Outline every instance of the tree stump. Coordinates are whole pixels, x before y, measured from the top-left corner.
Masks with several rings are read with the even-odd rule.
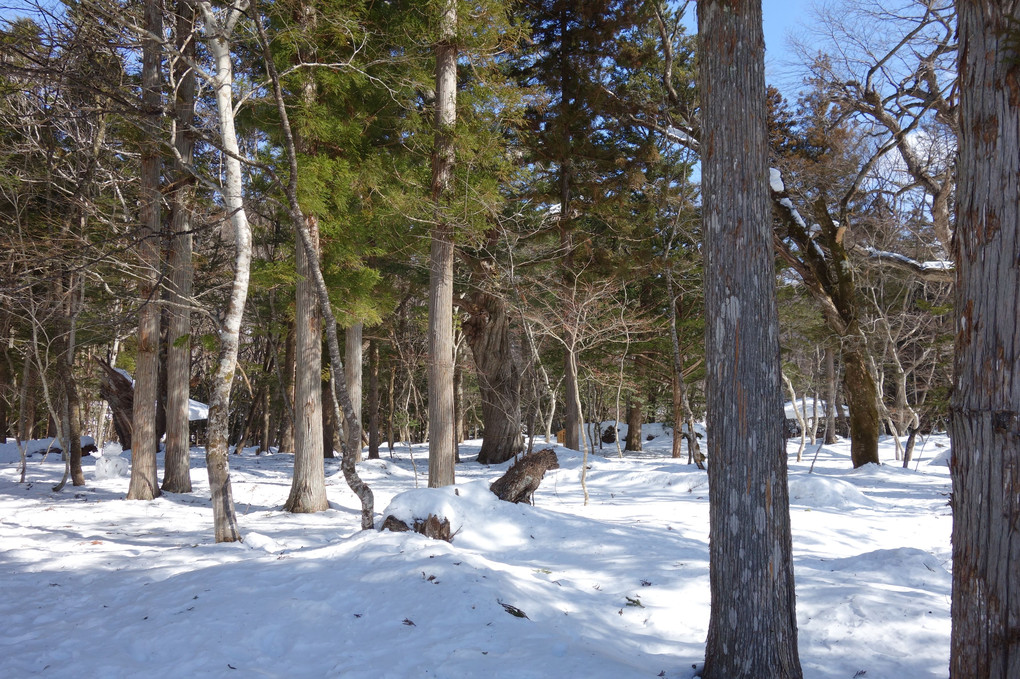
[[[406,532],[412,530],[427,537],[452,542],[452,536],[450,521],[445,518],[441,519],[431,514],[424,520],[416,519],[412,529],[406,522],[391,515],[386,517],[380,529],[395,532]]]
[[[559,468],[558,460],[552,447],[524,455],[511,466],[504,475],[490,485],[490,490],[502,500],[516,503],[525,502],[533,505],[533,496],[547,471]]]

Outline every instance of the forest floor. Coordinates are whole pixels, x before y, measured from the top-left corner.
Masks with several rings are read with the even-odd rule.
[[[443,508],[456,533],[451,544],[408,533],[359,531],[360,505],[343,480],[338,460],[325,461],[330,510],[309,516],[280,511],[290,489],[291,455],[231,455],[231,479],[244,543],[214,544],[203,451],[192,450],[193,493],[126,502],[127,477],[96,479],[96,457],[85,458],[86,486],[51,492],[64,470],[58,454],[29,456],[26,484],[17,483],[18,454],[13,442],[0,445],[0,677],[249,677],[377,679],[472,678],[690,679],[702,664],[709,613],[707,473],[670,456],[671,438],[661,426],[651,424],[645,451],[618,457],[614,444],[589,457],[587,507],[580,487],[581,454],[555,446],[561,468],[548,472],[531,506],[500,502],[486,489],[508,466],[481,467],[474,460],[480,441],[462,444],[456,489],[426,490],[427,446],[401,446],[358,468],[375,493],[377,526],[395,495],[419,487],[399,501],[404,506]],[[790,486],[801,662],[807,679],[943,679],[948,676],[951,574],[948,439],[933,435],[917,444],[920,461],[904,470],[895,460],[892,440],[882,440],[883,465],[851,470],[848,441],[820,448],[812,473],[808,472],[817,447],[809,444],[802,463],[795,462],[796,440],[790,442]]]

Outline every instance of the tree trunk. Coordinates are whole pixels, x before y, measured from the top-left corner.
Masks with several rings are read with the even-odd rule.
[[[510,459],[524,449],[521,427],[520,394],[520,372],[514,355],[508,316],[505,303],[500,298],[477,290],[466,305],[471,315],[462,325],[466,340],[471,348],[478,374],[477,376],[482,405],[483,439],[477,462],[482,464],[498,464]]]
[[[625,444],[625,450],[637,452],[642,450],[643,443],[642,428],[643,418],[642,407],[642,403],[636,399],[628,399],[627,417],[628,431]]]
[[[321,387],[321,397],[323,405],[322,412],[323,454],[324,458],[335,458],[334,442],[337,432],[337,428],[338,424],[335,420],[334,414],[336,409],[332,396],[330,385],[328,381],[323,381]]]
[[[273,62],[265,29],[261,22],[254,22],[270,79],[280,121],[288,163],[289,175],[288,183],[284,188],[290,218],[298,234],[301,246],[309,258],[310,270],[321,312],[325,322],[327,344],[330,360],[330,383],[335,405],[334,417],[338,422],[342,417],[353,426],[358,426],[359,416],[352,406],[344,374],[344,370],[337,330],[337,323],[332,308],[328,289],[316,256],[317,248],[305,221],[298,200],[298,176],[299,172],[296,144],[290,124],[279,75]],[[358,475],[352,451],[340,437],[335,437],[342,450],[341,470],[350,488],[359,498],[362,508],[361,522],[363,531],[374,527],[374,496],[370,488]]]
[[[298,278],[296,308],[296,369],[294,411],[295,415],[294,434],[294,467],[290,492],[284,507],[285,511],[297,513],[312,513],[329,509],[325,488],[321,385],[322,379],[322,320],[314,283],[311,279],[311,264],[298,237],[296,248]],[[318,221],[314,216],[305,214],[303,219],[317,257],[319,252],[318,237]]]
[[[877,445],[880,425],[878,410],[878,391],[874,380],[867,366],[866,358],[859,346],[866,340],[862,337],[845,337],[842,344],[841,357],[844,368],[844,388],[849,414],[852,465],[857,468],[869,463],[880,464]]]
[[[684,417],[680,402],[681,398],[680,379],[675,372],[672,376],[673,404],[673,435],[671,457],[675,459],[682,459],[682,449]]]
[[[19,417],[16,437],[23,441],[27,441],[33,439],[36,418],[35,387],[36,382],[34,361],[27,351],[24,359],[22,376],[21,395],[19,406]]]
[[[261,412],[262,417],[259,440],[259,446],[257,454],[267,453],[271,444],[271,402],[270,389],[267,387],[264,391]]]
[[[581,450],[580,431],[583,425],[579,406],[580,400],[578,378],[576,366],[576,352],[574,348],[574,342],[575,336],[572,331],[566,331],[565,342],[564,384],[565,392],[564,410],[565,424],[565,447],[575,450]]]
[[[140,188],[141,194],[140,226],[137,249],[141,267],[139,287],[140,308],[135,379],[131,472],[127,500],[151,500],[160,495],[157,476],[156,455],[158,444],[156,429],[155,405],[158,398],[158,369],[160,330],[160,307],[157,287],[160,274],[161,199],[160,188],[161,161],[160,156],[161,83],[159,38],[163,31],[162,4],[156,0],[146,0],[144,12],[147,37],[143,37],[142,100],[145,134],[141,152]]]
[[[388,403],[386,423],[386,434],[388,447],[391,457],[395,446],[396,438],[396,432],[394,420],[395,410],[395,398],[396,374],[395,370],[390,370],[387,393],[388,397]]]
[[[294,382],[296,367],[296,324],[292,321],[289,325],[286,340],[283,376],[281,387],[281,392],[282,409],[290,412],[284,412],[281,421],[279,440],[279,451],[291,453],[295,450],[294,443],[294,424],[295,420],[294,405]]]
[[[369,343],[369,378],[368,411],[369,459],[379,459],[380,437],[380,399],[379,376],[379,364],[380,360],[378,340],[372,339]]]
[[[134,390],[130,380],[102,359],[95,359],[102,370],[99,389],[100,397],[106,400],[110,406],[114,428],[123,449],[127,450],[131,448],[133,428],[132,421]]]
[[[302,210],[303,225],[295,221],[296,291],[296,368],[294,398],[294,468],[290,493],[283,509],[296,513],[312,513],[328,509],[325,487],[322,384],[322,341],[323,319],[318,303],[316,285],[312,279],[313,269],[318,270],[321,256],[318,217],[310,211]],[[317,20],[316,11],[310,3],[300,2],[298,9],[301,32],[309,36]],[[317,97],[316,83],[310,73],[303,73],[301,84],[302,105],[309,108],[315,106]],[[311,154],[312,148],[302,135],[294,135],[295,152]],[[302,46],[295,58],[315,62],[314,46]],[[302,227],[313,247],[307,253],[303,245]],[[304,54],[307,48],[312,54]],[[332,437],[329,444],[332,450]]]
[[[363,324],[359,323],[347,328],[345,332],[345,374],[352,405],[359,417],[355,425],[346,425],[346,432],[347,442],[352,451],[356,462],[360,462],[362,458],[362,447],[363,433],[361,425],[362,420],[363,362]]]
[[[429,313],[428,407],[429,417],[429,487],[452,485],[455,479],[454,465],[455,461],[453,377],[453,287],[454,229],[444,208],[450,186],[455,155],[453,133],[456,120],[456,81],[457,49],[456,45],[457,9],[456,0],[445,0],[440,19],[440,37],[436,49],[436,84],[435,135],[432,176],[432,196],[435,206],[436,223],[432,231],[430,263]]]
[[[1017,66],[1017,42],[1020,8],[1016,3],[957,1],[959,29],[960,126],[956,232],[957,257],[955,383],[951,401],[953,544],[952,630],[950,672],[951,678],[1014,679],[1020,675],[1020,512],[1020,334],[1016,331],[1020,310],[1020,171],[1020,73]]]
[[[769,205],[763,35],[760,0],[702,0],[698,5],[703,133],[702,151],[703,215],[705,242],[706,307],[710,316],[706,326],[708,430],[713,444],[709,458],[711,608],[703,678],[730,679],[737,677],[796,679],[802,676],[798,652],[785,446],[783,440],[777,308]]]
[[[9,432],[9,425],[10,419],[9,412],[9,404],[14,403],[13,394],[13,386],[8,355],[5,344],[0,347],[0,442],[5,443]],[[0,342],[4,342],[4,338],[0,336]]]
[[[825,346],[825,353],[826,379],[826,419],[824,444],[833,446],[836,442],[837,385],[835,367],[835,352],[831,346]]]
[[[181,493],[191,492],[190,463],[189,408],[191,368],[191,331],[190,308],[193,283],[191,210],[194,204],[194,181],[188,168],[193,159],[194,135],[189,128],[194,123],[196,87],[194,71],[187,67],[178,80],[175,107],[175,119],[177,124],[176,149],[184,163],[175,163],[175,181],[170,200],[171,210],[172,243],[169,260],[168,341],[166,362],[167,384],[166,413],[166,449],[162,491]],[[193,60],[195,52],[193,34],[195,18],[193,6],[185,0],[177,0],[176,35],[177,49]]]
[[[204,0],[199,5],[204,18],[207,41],[215,63],[214,86],[221,141],[225,152],[222,160],[224,168],[223,200],[231,221],[235,243],[234,275],[227,307],[219,334],[220,348],[217,367],[212,383],[207,433],[207,450],[206,459],[214,518],[215,542],[231,542],[240,540],[229,475],[228,435],[229,399],[237,363],[240,330],[248,289],[252,253],[251,232],[243,202],[242,174],[239,159],[240,155],[235,129],[232,96],[232,66],[230,50],[230,38],[234,25],[241,15],[239,0],[223,12],[222,19],[217,18],[209,2]]]

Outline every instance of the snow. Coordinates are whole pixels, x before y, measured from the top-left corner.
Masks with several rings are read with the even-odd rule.
[[[128,461],[120,456],[123,451],[121,443],[111,442],[104,445],[102,452],[96,461],[94,474],[96,480],[102,480],[126,476],[130,475],[130,469]]]
[[[189,421],[208,420],[209,407],[208,405],[189,398]],[[133,386],[134,380],[131,374],[122,368],[115,368],[116,371],[131,381]]]
[[[54,454],[59,458],[62,451],[62,444],[58,438],[54,437],[38,439],[23,442],[26,456]],[[13,442],[9,444],[0,444],[0,463],[20,460],[20,454],[16,445]],[[80,447],[95,446],[95,440],[90,436],[81,436],[80,441]]]
[[[98,474],[99,460],[118,458],[113,447],[84,460],[86,486],[51,492],[64,469],[59,455],[29,457],[26,483],[19,484],[15,443],[0,444],[0,567],[2,571],[0,676],[190,677],[499,678],[589,677],[593,679],[691,679],[702,661],[709,613],[707,473],[670,457],[671,429],[647,424],[645,450],[619,458],[614,444],[589,457],[589,506],[582,505],[579,454],[554,445],[561,467],[547,473],[532,506],[499,502],[486,488],[508,465],[485,467],[474,462],[480,441],[463,444],[456,487],[425,489],[426,446],[413,446],[417,472],[404,445],[358,467],[375,492],[378,523],[389,512],[408,519],[438,512],[450,519],[455,534],[450,544],[411,533],[359,532],[360,504],[344,483],[337,460],[325,460],[330,510],[305,516],[280,511],[289,491],[292,456],[244,453],[230,457],[233,492],[244,543],[214,544],[203,450],[192,450],[194,493],[165,495],[152,502],[124,501],[128,478]],[[789,462],[800,654],[807,679],[945,678],[948,674],[951,569],[949,471],[940,460],[949,449],[944,435],[919,440],[910,470],[893,461],[893,441],[881,442],[883,465],[851,470],[848,441],[822,447],[810,444],[801,463]]]
[[[770,187],[773,192],[778,193],[785,191],[785,187],[780,170],[776,168],[770,168]]]

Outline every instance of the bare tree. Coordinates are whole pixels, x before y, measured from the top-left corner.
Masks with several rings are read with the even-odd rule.
[[[852,117],[866,124],[879,143],[873,148],[877,157],[892,152],[904,187],[916,187],[926,194],[934,235],[947,254],[952,246],[952,205],[955,182],[952,159],[957,132],[957,84],[955,76],[956,20],[952,0],[910,0],[902,3],[885,0],[846,0],[822,6],[811,28],[824,39],[828,47],[821,57],[803,45],[798,48],[811,77],[846,117]]]
[[[707,324],[706,329],[708,428],[713,443],[709,459],[710,507],[710,581],[712,601],[703,678],[712,679],[743,677],[788,679],[802,677],[798,652],[785,446],[783,442],[778,323],[769,208],[764,51],[760,0],[703,0],[698,3],[698,23],[702,49],[699,69],[703,127],[702,161]]]
[[[959,199],[957,205],[957,257],[955,386],[951,403],[950,431],[953,442],[953,578],[950,676],[1007,679],[1020,676],[1020,515],[1020,334],[1016,331],[1020,308],[1020,186],[1020,81],[1017,54],[1020,43],[1020,3],[986,0],[978,2],[958,2],[960,47],[960,92]]]

